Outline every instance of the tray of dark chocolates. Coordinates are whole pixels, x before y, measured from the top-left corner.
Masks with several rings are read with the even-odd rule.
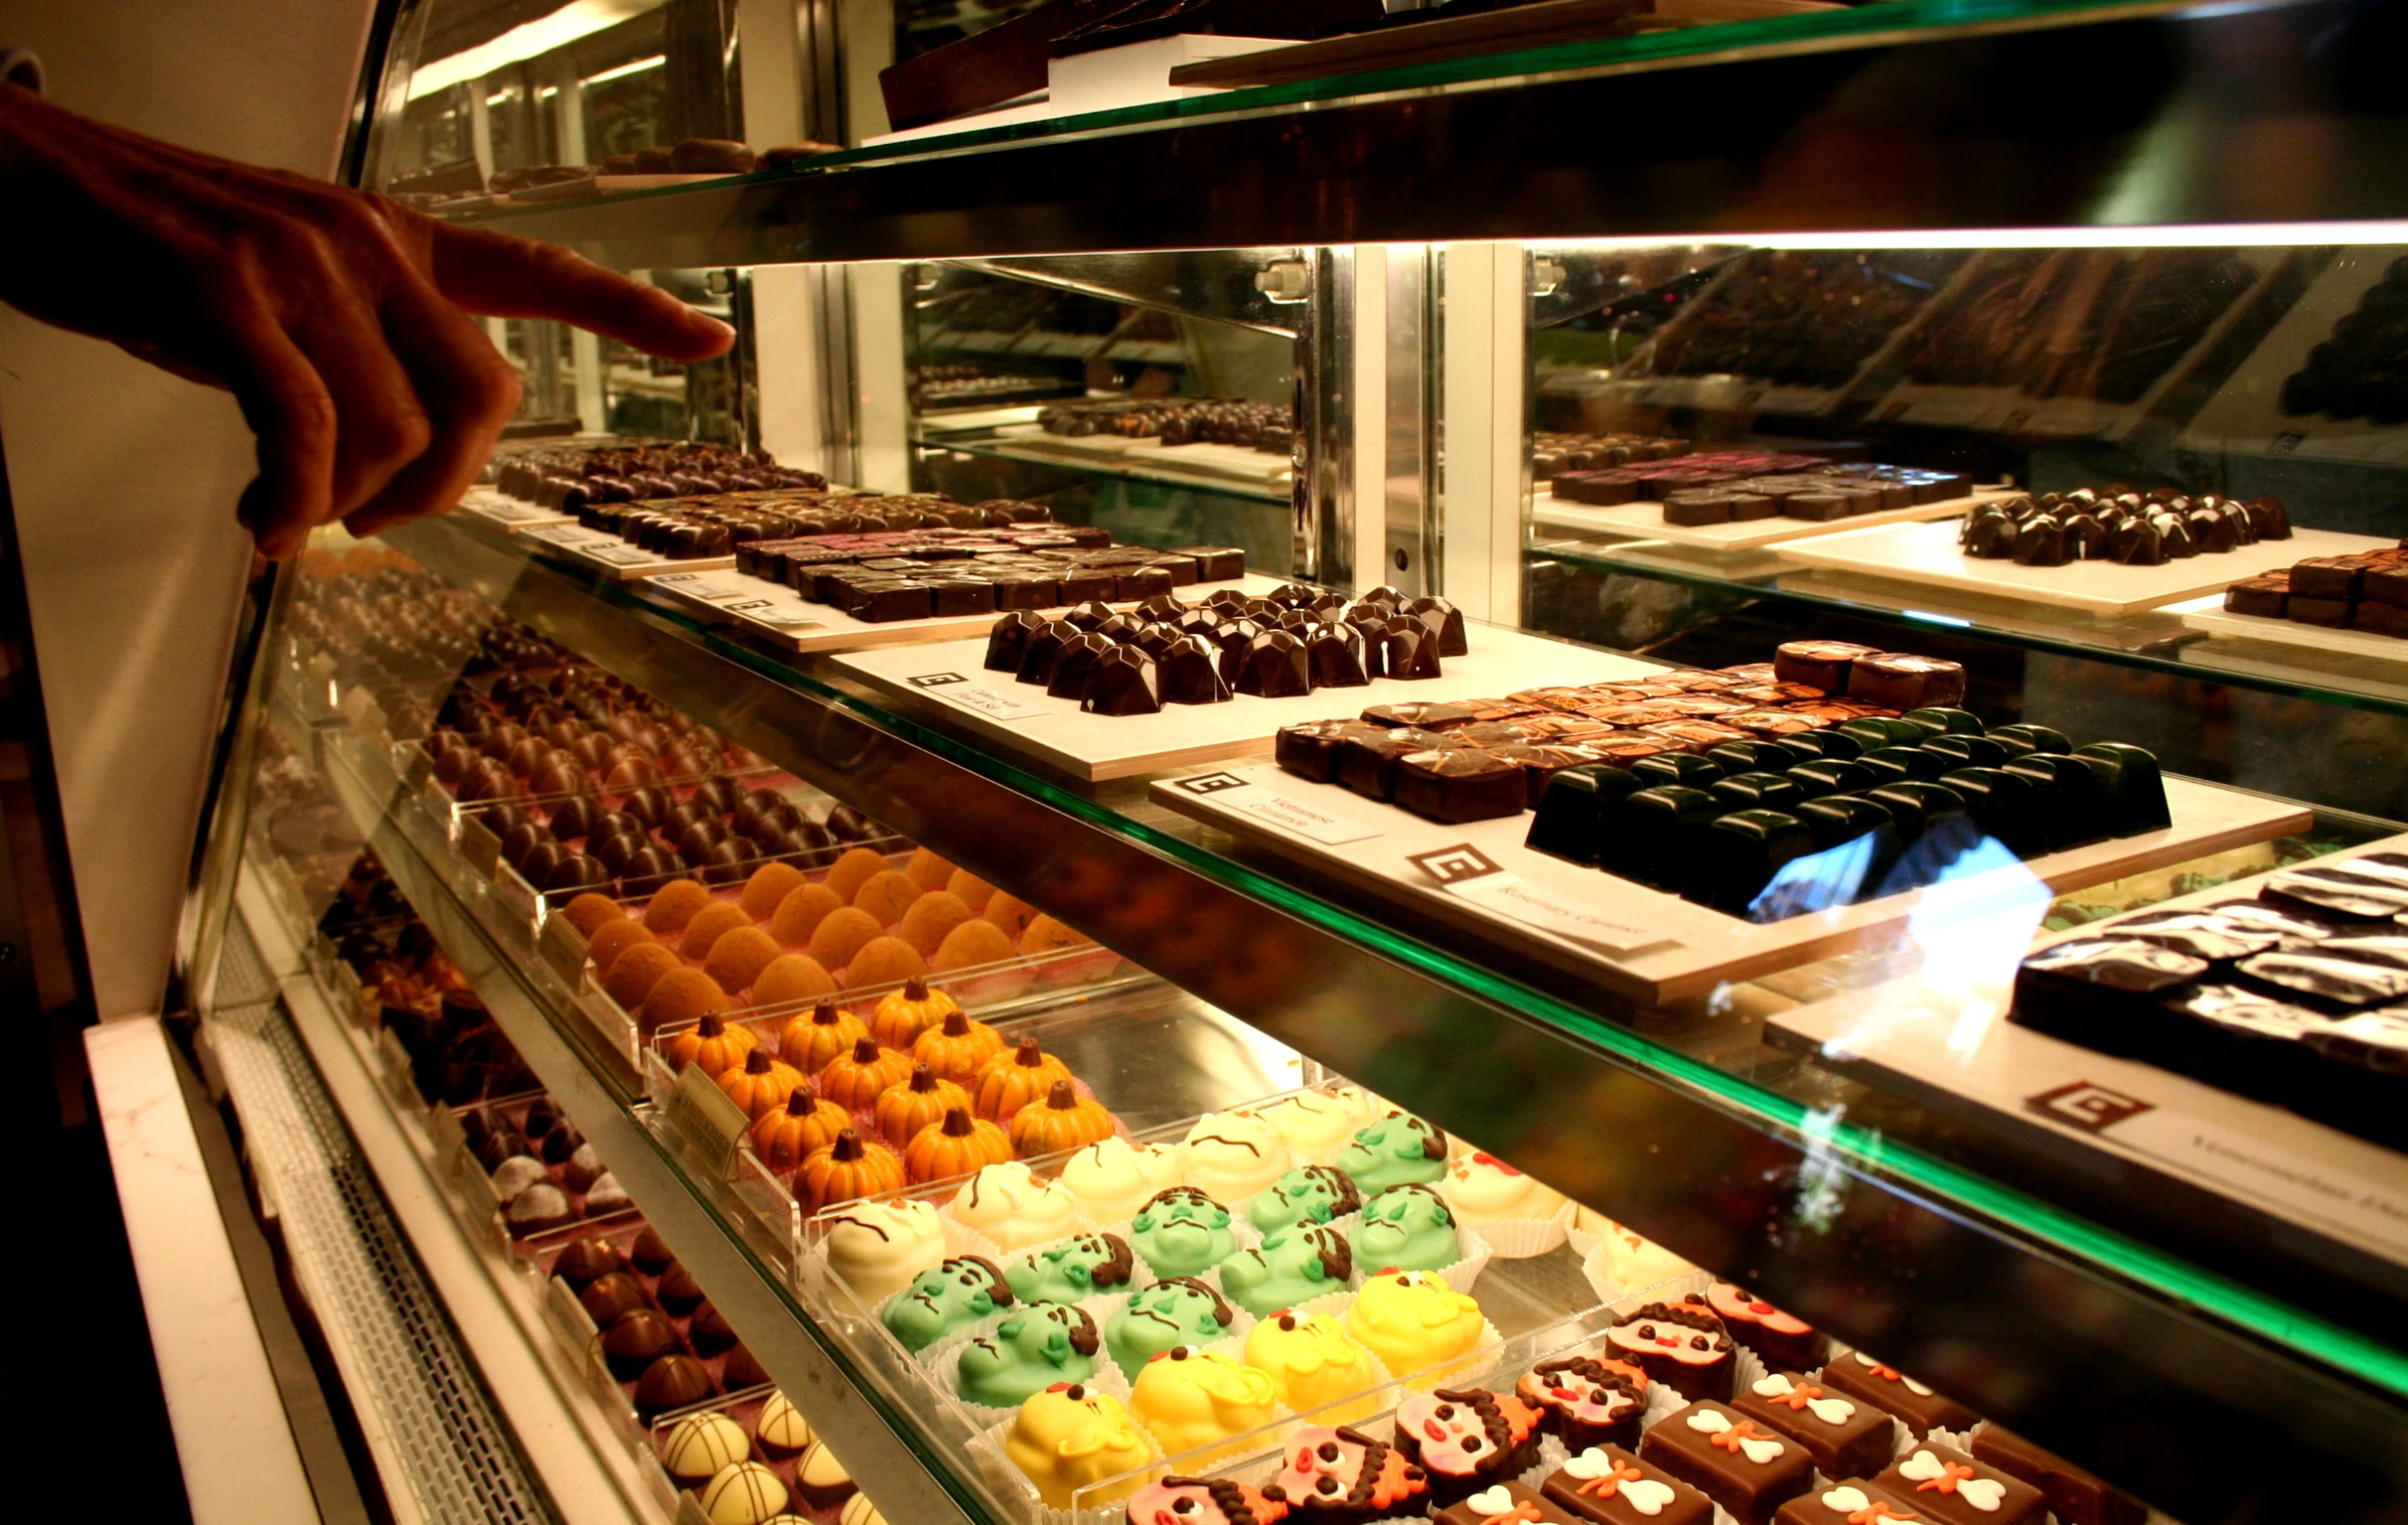
[[[2306,829],[2309,813],[2287,803],[2160,774],[2153,755],[2124,743],[2075,744],[2043,725],[1988,726],[1962,707],[1963,669],[1939,659],[1813,640],[1783,646],[1780,661],[1703,674],[1660,670],[1654,681],[1366,708],[1357,719],[1291,725],[1275,741],[1279,766],[1161,781],[1152,797],[1315,867],[1497,938],[1587,960],[1602,982],[1660,1001],[1856,946],[1905,924],[1938,886],[1968,909],[2028,893],[2034,879],[2067,890]]]
[[[1502,690],[1522,684],[1594,681],[1653,673],[1652,664],[1496,627],[1470,628],[1452,603],[1377,587],[1355,598],[1291,582],[1258,597],[1227,589],[1196,601],[1157,596],[1124,613],[1100,602],[1079,605],[1056,618],[1020,610],[994,622],[987,639],[851,654],[837,660],[893,692],[944,705],[967,725],[1069,773],[1093,780],[1268,752],[1280,725],[1320,713],[1333,689],[1356,701],[1408,700],[1436,682]]]
[[[2348,555],[2305,558],[2284,569],[2247,578],[2226,588],[2220,609],[2186,612],[2184,624],[2216,634],[2239,636],[2393,661],[2408,659],[2408,647],[2399,643],[2408,635],[2408,541],[2399,546]]]
[[[654,1417],[769,1384],[767,1373],[654,1230],[638,1216],[630,1217],[564,1231],[522,1245],[533,1275],[557,1282],[581,1312],[581,1321],[561,1310],[553,1320],[562,1339],[590,1330],[582,1351],[597,1382],[614,1390],[624,1417],[647,1425]]]
[[[2298,527],[2274,498],[2238,503],[2220,496],[2115,492],[2059,494],[2052,509],[2043,494],[1981,507],[1964,523],[1903,524],[1850,530],[1783,543],[1777,553],[1791,563],[2122,617],[2222,592],[2233,581],[2289,567],[2304,557],[2346,556],[2394,547],[2390,539]]]
[[[1962,473],[1856,461],[1836,462],[1826,456],[1784,451],[1730,450],[1556,474],[1551,495],[1533,498],[1533,519],[1544,526],[1623,534],[1729,550],[1749,549],[1832,532],[1836,523],[1856,527],[1954,517],[1994,500],[1995,492],[1979,489]]]
[[[2257,881],[2256,893],[2175,911],[2145,911],[2094,926],[2027,956],[2017,974],[2010,1021],[2090,1049],[2152,1064],[2394,1147],[2408,1138],[2408,852],[2378,851],[2282,869]]]

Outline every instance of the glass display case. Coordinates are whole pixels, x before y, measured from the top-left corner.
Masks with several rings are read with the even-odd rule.
[[[1222,1517],[1840,1520],[2386,1520],[2406,1508],[2408,948],[2408,550],[2401,103],[2366,74],[2398,22],[2350,4],[1980,6],[1918,1],[1658,27],[1487,52],[1386,29],[1288,45],[1171,100],[886,136],[873,67],[996,20],[910,7],[855,31],[747,3],[708,8],[718,73],[673,68],[703,21],[677,3],[504,57],[434,49],[443,6],[404,7],[368,139],[371,182],[405,189],[475,131],[484,180],[428,206],[638,272],[738,325],[736,353],[676,377],[536,324],[495,331],[528,380],[527,418],[458,511],[356,544],[331,530],[278,580],[211,845],[197,990],[260,958],[292,1002],[315,1002],[441,1176],[635,1513],[750,1521],[778,1512],[1033,1524]],[[725,174],[496,181],[501,144],[571,142],[501,114],[566,79],[614,154],[711,138],[846,145]],[[1661,142],[1576,126],[1659,119]]]

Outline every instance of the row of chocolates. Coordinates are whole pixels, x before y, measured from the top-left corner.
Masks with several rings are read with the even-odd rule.
[[[1961,473],[1864,462],[1838,462],[1810,453],[1735,450],[1692,454],[1664,462],[1561,472],[1553,479],[1553,495],[1570,501],[1607,506],[1637,501],[1662,501],[1667,523],[1690,525],[1785,516],[1813,520],[1828,520],[1962,497],[1972,490],[1971,480]]]
[[[1220,443],[1285,455],[1294,443],[1294,416],[1289,405],[1238,398],[1176,396],[1149,398],[1118,398],[1056,402],[1042,408],[1037,421],[1046,432],[1071,437],[1103,435],[1131,438],[1157,438],[1169,447],[1198,443]]]
[[[1109,715],[1157,714],[1165,705],[1224,702],[1236,693],[1273,698],[1300,696],[1323,687],[1363,687],[1377,678],[1416,680],[1439,677],[1442,657],[1468,653],[1468,632],[1460,611],[1442,597],[1408,597],[1391,587],[1376,588],[1353,600],[1291,582],[1260,598],[1224,587],[1195,605],[1160,595],[1123,614],[1098,601],[1083,604],[1052,620],[1024,611],[1004,616],[991,630],[984,666],[1078,703],[1086,712]]]
[[[2211,492],[2192,495],[2157,487],[2142,494],[2119,482],[2100,489],[2081,487],[2062,493],[2021,494],[1981,505],[1963,521],[1958,538],[1966,556],[2049,567],[2090,560],[2152,566],[2205,553],[2227,553],[2263,540],[2290,538],[2288,511],[2278,498],[2263,496],[2244,502]]]
[[[2306,558],[2285,569],[2236,582],[2227,589],[2223,607],[2231,613],[2286,619],[2305,624],[2395,636],[2408,635],[2408,540],[2400,546],[2352,555]]]
[[[743,490],[826,487],[826,480],[819,473],[780,466],[763,450],[743,451],[703,442],[644,445],[579,445],[548,442],[540,446],[497,450],[487,469],[487,479],[501,493],[567,512],[586,502],[624,502]]]

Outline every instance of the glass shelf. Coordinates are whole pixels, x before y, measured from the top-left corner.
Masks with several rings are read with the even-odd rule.
[[[1004,753],[929,706],[901,707],[827,658],[778,654],[593,578],[524,556],[521,543],[455,519],[421,522],[387,538],[457,584],[782,763],[806,780],[995,882],[1039,885],[1099,939],[1332,1071],[1349,1076],[1848,1338],[1876,1347],[2111,1471],[2178,1516],[2215,1519],[2212,1500],[2180,1484],[2200,1433],[2318,1446],[2363,1489],[2393,1487],[2365,1471],[2365,1438],[2395,1424],[2408,1387],[2408,1322],[2397,1267],[2268,1228],[2240,1203],[2195,1190],[2139,1194],[2117,1173],[1770,1041],[1769,1018],[1912,970],[1919,947],[1861,951],[1667,1006],[1634,1005],[1574,971],[1392,907],[1149,803],[1140,782],[1081,784]],[[2181,1429],[2141,1439],[2169,1384],[2184,1390]],[[2313,834],[2326,843],[2363,839],[2370,825],[2328,813]],[[2112,1417],[2114,1442],[2102,1451],[2086,1431]],[[1213,929],[1206,941],[1165,936],[1173,926]]]
[[[2279,113],[2324,108],[2349,125],[2318,153],[2366,165],[2395,163],[2408,130],[2399,106],[2344,67],[2350,48],[2311,41],[2380,25],[2342,0],[2238,5],[2102,4],[2086,0],[1913,0],[1470,59],[1420,69],[1258,89],[858,149],[808,160],[791,171],[478,214],[483,225],[562,245],[619,269],[685,269],[803,262],[1504,238],[1691,237],[1713,230],[1792,233],[2246,222],[2320,224],[2408,215],[2395,177],[2269,172],[2258,153]],[[2117,107],[2039,123],[2002,105],[2044,76]],[[1600,145],[1567,122],[1679,120],[1685,132]],[[2275,106],[2247,59],[2300,58],[2295,104]],[[1696,70],[1712,68],[1715,110],[1698,120]],[[2184,142],[2182,156],[2150,154],[2168,133]],[[2145,180],[2123,173],[2145,157]]]

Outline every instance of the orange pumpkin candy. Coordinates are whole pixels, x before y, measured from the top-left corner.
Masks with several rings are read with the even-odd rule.
[[[1023,1038],[1016,1049],[993,1056],[980,1068],[974,1093],[974,1110],[977,1117],[1000,1123],[1006,1122],[1019,1110],[1048,1096],[1054,1083],[1071,1081],[1071,1071],[1058,1059],[1042,1052],[1034,1039]]]
[[[839,1134],[851,1127],[851,1115],[833,1103],[814,1097],[807,1087],[797,1085],[783,1107],[765,1114],[753,1125],[751,1136],[755,1151],[767,1167],[780,1173],[795,1168],[814,1151],[831,1145]]]
[[[717,1077],[719,1088],[755,1121],[784,1107],[790,1095],[803,1084],[803,1076],[791,1066],[775,1058],[764,1048],[755,1047],[748,1052],[741,1068],[731,1068]]]
[[[859,1038],[850,1054],[839,1055],[824,1068],[820,1076],[820,1092],[827,1099],[856,1112],[872,1109],[883,1092],[908,1081],[914,1063],[907,1053],[881,1048],[873,1037]]]
[[[1006,1044],[993,1028],[958,1010],[946,1015],[940,1024],[923,1031],[911,1046],[914,1059],[931,1067],[939,1077],[967,1086],[975,1084],[980,1068],[990,1059],[1005,1052]]]
[[[858,1132],[849,1128],[841,1131],[833,1143],[808,1154],[795,1174],[795,1191],[807,1211],[815,1212],[829,1205],[897,1189],[905,1184],[904,1164],[885,1144],[863,1140]]]
[[[667,1056],[673,1069],[681,1072],[690,1065],[699,1065],[706,1075],[716,1078],[739,1067],[757,1045],[753,1035],[743,1027],[729,1027],[716,1013],[703,1015],[695,1027],[680,1032],[670,1042]]]
[[[824,1001],[806,1016],[797,1017],[786,1025],[780,1037],[780,1054],[784,1060],[806,1074],[816,1074],[825,1069],[832,1060],[851,1051],[861,1039],[870,1035],[866,1024],[850,1012]]]
[[[922,1129],[942,1121],[947,1111],[970,1108],[970,1097],[960,1085],[937,1076],[929,1065],[916,1063],[906,1084],[889,1088],[878,1096],[873,1111],[880,1133],[898,1148],[904,1147]]]
[[[871,1018],[870,1031],[887,1048],[910,1051],[920,1035],[960,1009],[951,997],[941,990],[933,990],[920,979],[908,979],[900,990],[891,992],[878,1003]]]
[[[915,1184],[972,1174],[990,1164],[1007,1162],[1012,1156],[1010,1141],[999,1126],[972,1118],[967,1111],[957,1107],[947,1113],[941,1123],[929,1125],[914,1136],[904,1149],[906,1176]]]
[[[1068,1080],[1054,1083],[1044,1104],[1023,1107],[1011,1120],[1009,1141],[1022,1158],[1082,1147],[1115,1135],[1113,1115],[1092,1098],[1081,1098]]]

